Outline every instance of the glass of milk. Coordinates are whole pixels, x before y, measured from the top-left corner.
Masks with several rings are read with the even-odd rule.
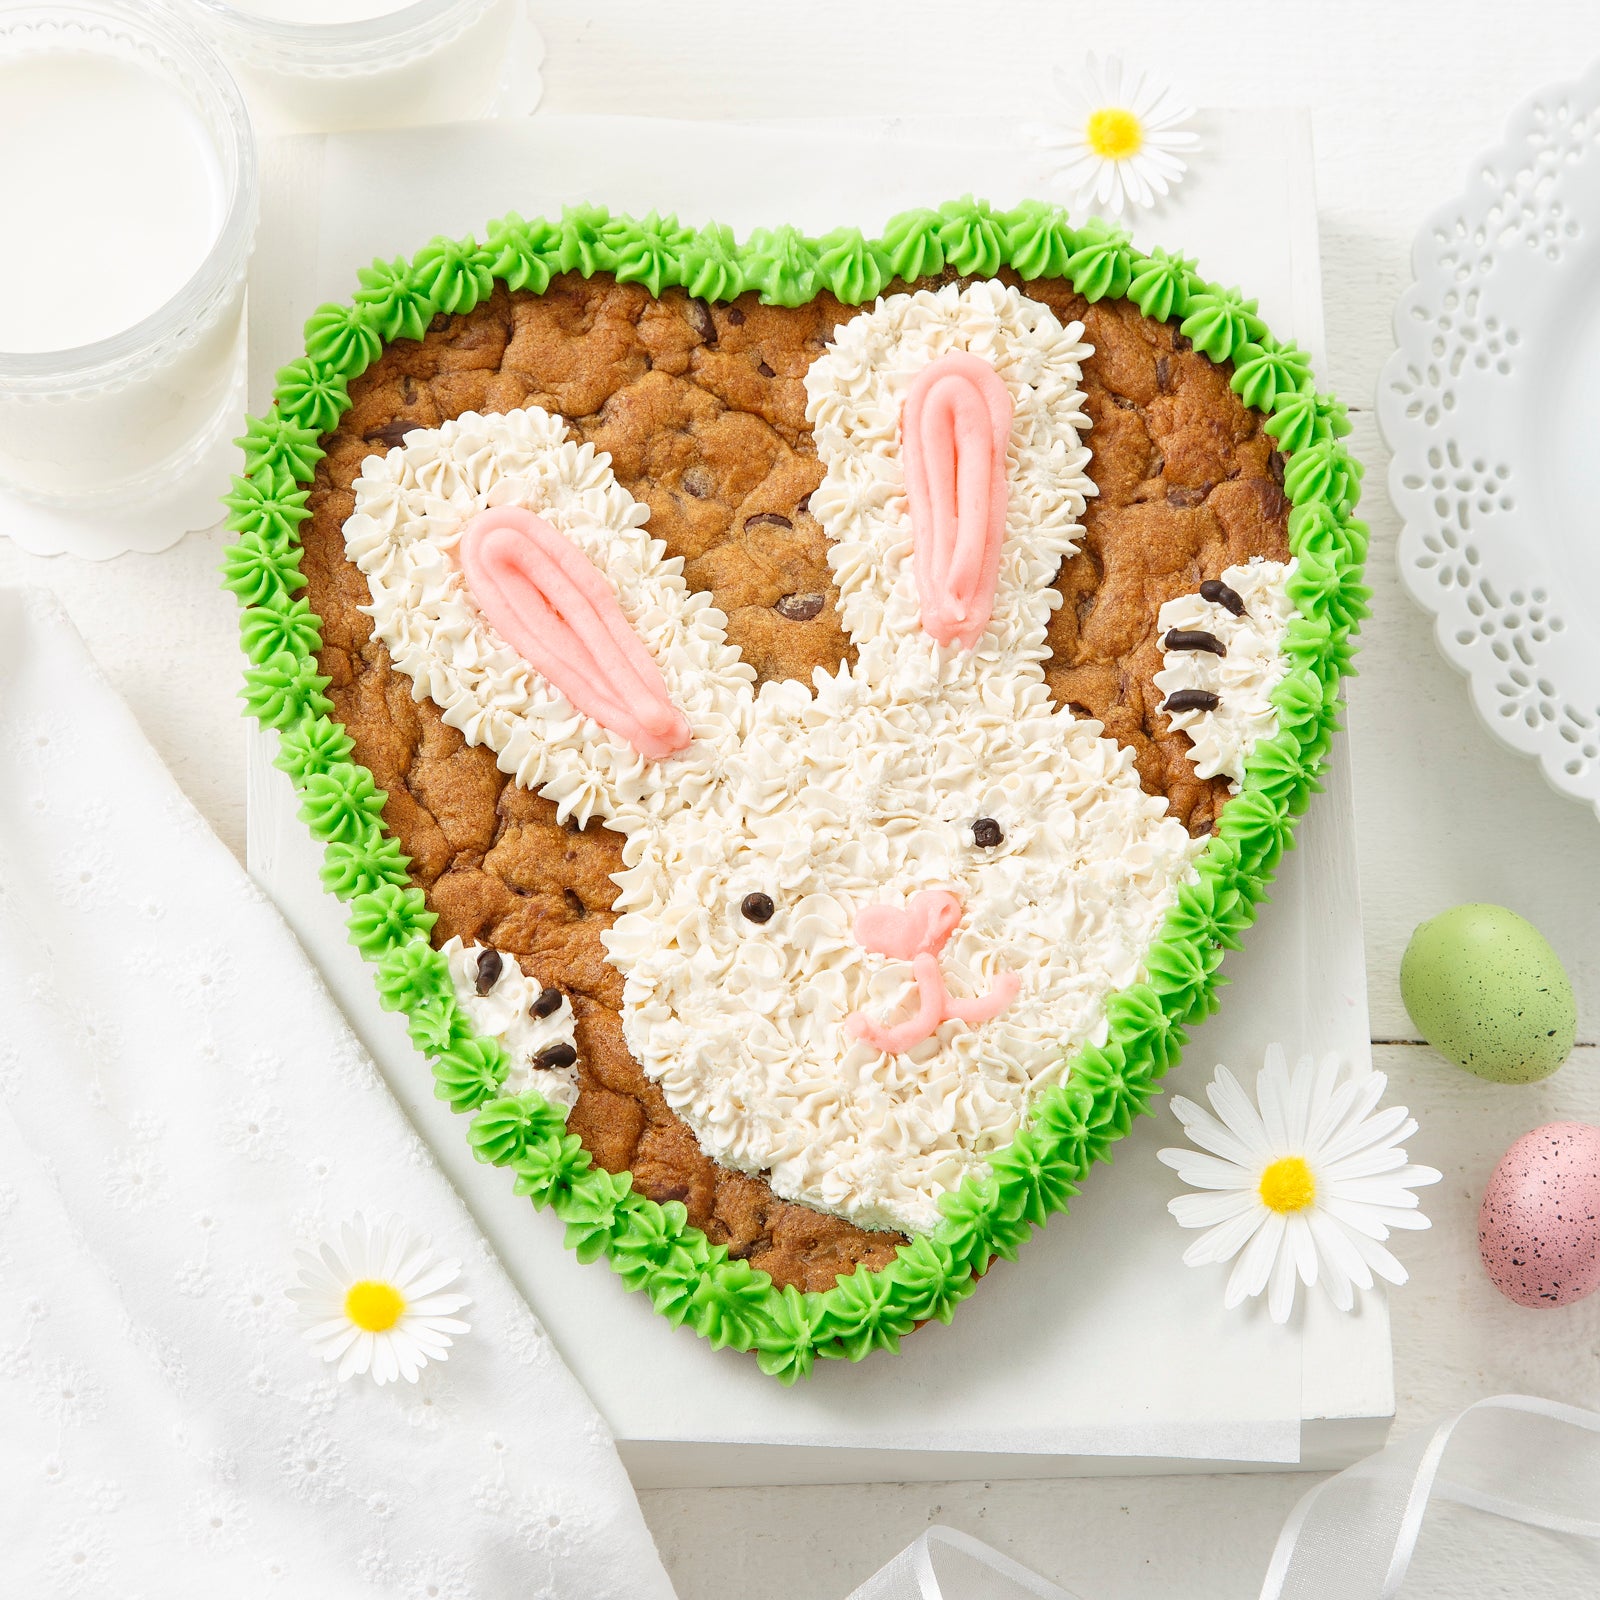
[[[525,0],[190,0],[239,76],[259,125],[264,133],[327,131],[472,120],[506,110],[532,110],[532,103],[505,105],[508,75],[533,38],[532,89],[537,94],[537,38],[526,15]]]
[[[256,165],[249,121],[239,90],[206,38],[151,0],[0,0],[0,486],[46,504],[114,511],[161,498],[203,459],[233,422],[242,359],[245,272],[256,222]]]

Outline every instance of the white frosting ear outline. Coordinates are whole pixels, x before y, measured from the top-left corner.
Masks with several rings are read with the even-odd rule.
[[[435,429],[411,431],[404,445],[367,458],[354,485],[355,511],[343,526],[346,552],[368,579],[373,604],[363,607],[417,699],[431,698],[471,745],[486,744],[515,782],[556,802],[560,819],[600,816],[623,832],[675,806],[694,804],[714,780],[719,760],[746,728],[755,673],[726,641],[726,619],[707,595],[687,588],[681,562],[642,529],[649,512],[616,481],[607,455],[569,441],[564,420],[531,407],[499,414],[468,413]],[[452,553],[465,525],[481,510],[512,503],[538,513],[581,548],[615,590],[621,610],[661,669],[671,698],[690,721],[694,741],[684,754],[654,763],[583,714],[509,646],[478,611]]]
[[[894,680],[914,699],[1026,665],[1041,682],[1048,621],[1062,599],[1053,586],[1062,562],[1078,549],[1086,500],[1099,492],[1085,470],[1092,454],[1080,439],[1089,426],[1081,384],[1082,362],[1092,353],[1079,322],[1063,326],[1049,308],[996,281],[890,297],[844,325],[806,374],[807,415],[825,475],[809,507],[830,533],[829,562],[840,591],[841,621],[859,653],[855,676],[871,682]],[[899,434],[901,406],[916,374],[939,357],[959,349],[991,362],[1013,399],[1005,537],[991,619],[975,649],[939,645],[922,630]]]

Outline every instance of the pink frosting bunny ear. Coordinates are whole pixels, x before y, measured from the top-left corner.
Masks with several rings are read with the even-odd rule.
[[[913,531],[913,568],[917,584],[923,629],[940,643],[972,648],[980,639],[993,610],[1007,506],[1006,455],[1014,409],[1009,392],[991,364],[966,352],[952,351],[929,364],[913,380],[902,410],[902,457]]]
[[[607,580],[579,547],[543,519],[519,506],[486,509],[469,523],[459,543],[460,564],[475,603],[503,638],[578,709],[649,759],[661,759],[687,749],[692,737],[686,717],[672,704],[661,671],[627,621]]]

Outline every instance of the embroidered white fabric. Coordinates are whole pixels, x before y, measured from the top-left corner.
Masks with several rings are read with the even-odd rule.
[[[0,1214],[0,1483],[4,1490],[4,1591],[9,1594],[449,1597],[588,1595],[666,1600],[672,1593],[606,1430],[379,1078],[275,912],[185,800],[50,599],[0,590]],[[293,1324],[294,1251],[359,1209],[398,1214],[463,1264],[471,1331],[415,1385],[337,1384]]]

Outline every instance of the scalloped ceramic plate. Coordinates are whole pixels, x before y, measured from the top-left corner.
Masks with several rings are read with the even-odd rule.
[[[1600,67],[1598,63],[1581,80],[1537,93],[1511,117],[1504,142],[1473,164],[1467,190],[1431,215],[1413,245],[1414,282],[1395,310],[1396,349],[1379,382],[1379,420],[1392,452],[1389,491],[1405,522],[1399,545],[1400,574],[1411,595],[1436,618],[1435,638],[1444,657],[1468,676],[1472,702],[1488,728],[1514,750],[1533,757],[1555,789],[1600,809],[1600,635],[1591,622],[1600,606],[1600,520],[1591,467],[1600,433],[1600,406],[1592,377],[1600,367]]]
[[[555,1211],[581,1260],[605,1260],[674,1324],[686,1324],[714,1344],[755,1351],[763,1371],[790,1383],[821,1357],[859,1359],[930,1319],[948,1320],[995,1256],[1012,1257],[1146,1110],[1182,1046],[1185,1027],[1213,1010],[1216,968],[1247,927],[1317,782],[1366,595],[1361,579],[1367,531],[1353,516],[1360,472],[1338,439],[1348,426],[1336,401],[1315,394],[1304,356],[1272,339],[1239,293],[1204,283],[1178,258],[1134,252],[1124,235],[1095,222],[1075,231],[1058,210],[1033,204],[1002,215],[971,199],[894,219],[880,241],[841,229],[820,243],[780,227],[737,247],[725,231],[611,217],[587,207],[553,223],[509,218],[490,227],[485,242],[436,240],[409,263],[379,264],[350,304],[322,306],[307,323],[307,354],[278,374],[274,408],[245,435],[246,473],[227,502],[238,538],[225,559],[225,580],[243,605],[247,708],[281,737],[278,763],[295,780],[308,828],[327,850],[324,884],[349,903],[351,939],[374,964],[382,1003],[407,1015],[412,1039],[434,1059],[436,1093],[472,1118],[468,1137],[479,1158],[512,1169],[518,1192]],[[1025,1129],[943,1202],[945,1220],[879,1270],[860,1269],[821,1294],[782,1289],[688,1224],[681,1203],[658,1204],[596,1166],[540,1095],[501,1096],[507,1060],[497,1043],[473,1035],[427,932],[433,921],[382,818],[384,796],[351,753],[316,670],[321,625],[299,599],[299,525],[324,434],[347,408],[346,385],[394,338],[420,335],[435,313],[468,311],[500,281],[538,294],[555,270],[598,271],[719,301],[750,291],[770,303],[801,305],[825,286],[852,304],[871,301],[887,278],[953,272],[987,278],[1005,266],[1024,278],[1065,277],[1089,300],[1130,298],[1144,314],[1175,321],[1205,355],[1233,363],[1233,389],[1264,415],[1284,454],[1291,546],[1301,565],[1290,591],[1299,609],[1284,645],[1290,669],[1274,695],[1281,732],[1255,748],[1244,780],[1145,960],[1145,979],[1109,998],[1107,1044],[1077,1051],[1067,1083],[1042,1094]]]

